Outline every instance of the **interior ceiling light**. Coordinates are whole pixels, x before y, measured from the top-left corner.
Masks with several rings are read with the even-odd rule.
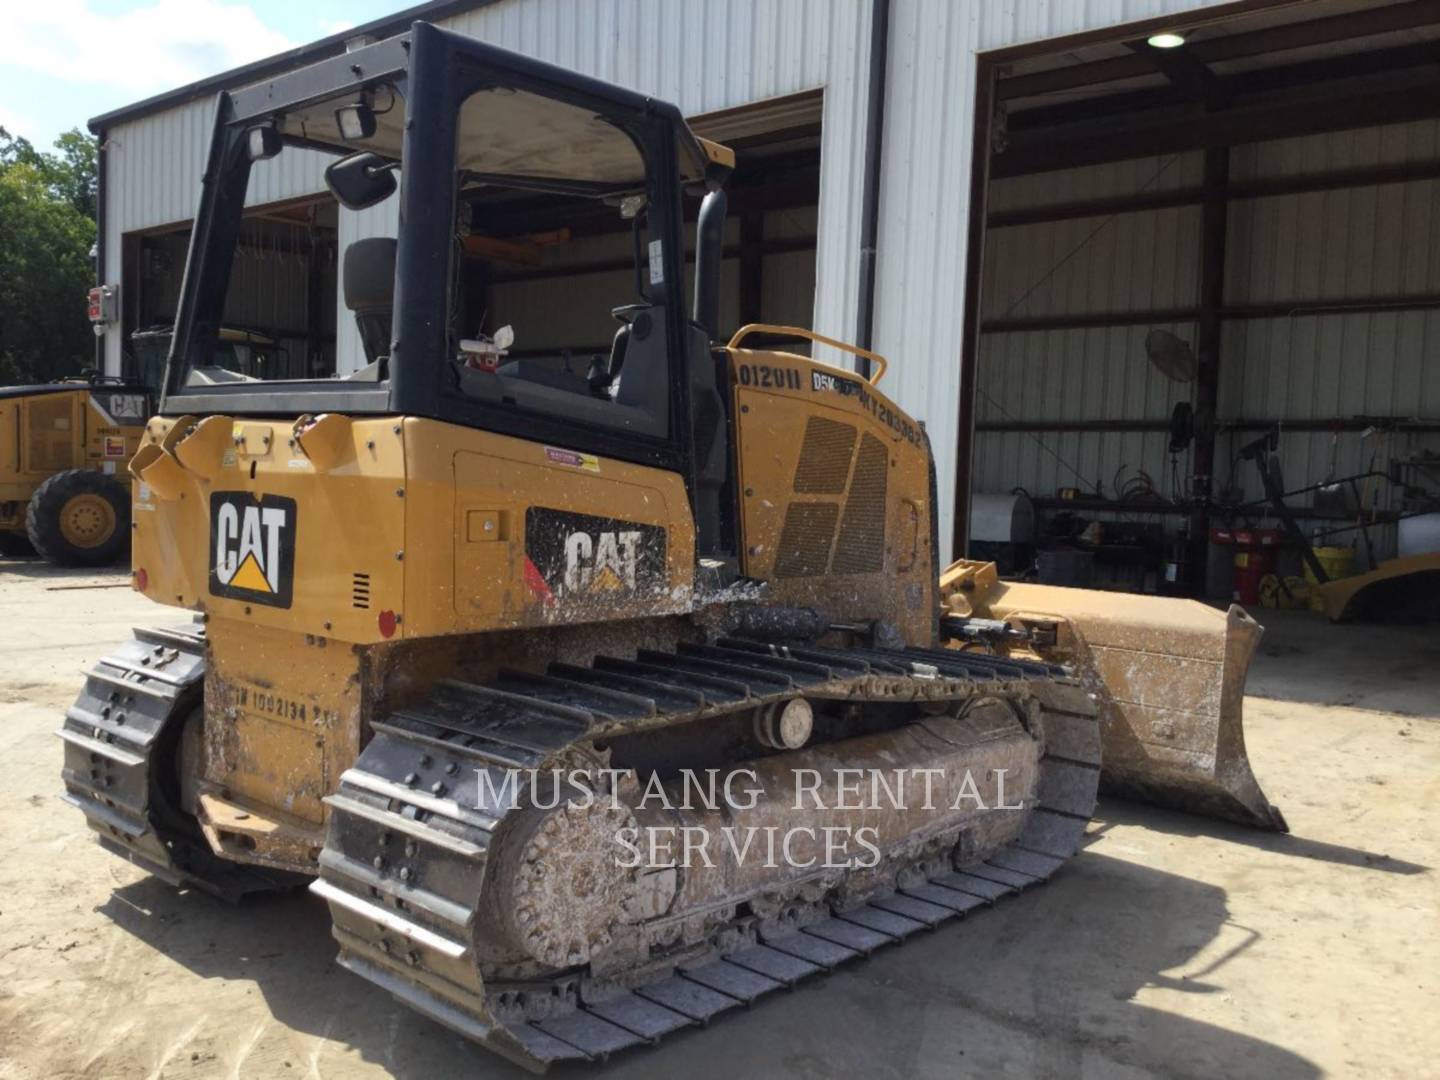
[[[1162,32],[1148,37],[1147,42],[1151,47],[1163,49],[1170,49],[1179,47],[1185,44],[1186,39],[1184,33],[1174,32]]]

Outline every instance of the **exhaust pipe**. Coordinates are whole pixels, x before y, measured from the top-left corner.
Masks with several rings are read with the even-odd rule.
[[[702,203],[697,223],[693,313],[693,321],[704,329],[711,341],[719,339],[719,302],[721,265],[727,204],[727,198],[723,188],[707,193]]]

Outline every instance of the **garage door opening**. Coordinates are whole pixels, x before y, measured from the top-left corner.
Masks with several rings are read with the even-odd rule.
[[[1311,563],[1303,549],[1334,549],[1359,570],[1406,552],[1411,519],[1440,508],[1440,383],[1427,359],[1440,328],[1440,109],[1433,68],[1440,13],[1433,3],[1319,3],[1226,7],[981,57],[956,506],[956,550],[1002,561],[1003,570],[1066,584],[1289,605]]]
[[[220,365],[249,377],[268,379],[328,378],[336,372],[337,205],[329,196],[250,209],[245,213],[231,271],[220,341]],[[187,224],[148,232],[126,234],[123,239],[123,372],[158,391],[177,309],[191,230]]]

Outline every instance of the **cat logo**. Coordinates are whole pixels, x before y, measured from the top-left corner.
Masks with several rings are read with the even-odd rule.
[[[624,590],[633,591],[636,585],[640,531],[633,530],[601,531],[594,537],[587,531],[572,532],[565,538],[564,590],[568,593],[575,593]]]
[[[535,598],[546,604],[591,600],[605,602],[655,594],[666,589],[666,530],[660,526],[531,506],[526,513],[526,551],[525,580]]]
[[[214,492],[211,497],[211,538],[210,591],[212,595],[283,608],[290,608],[292,597],[296,518],[296,502],[291,498],[269,495],[258,498],[248,492]]]

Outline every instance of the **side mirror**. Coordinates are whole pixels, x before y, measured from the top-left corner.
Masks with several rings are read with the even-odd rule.
[[[341,204],[349,210],[361,210],[380,203],[396,191],[397,183],[394,173],[395,165],[373,152],[360,152],[341,159],[330,165],[325,172],[326,186]]]

